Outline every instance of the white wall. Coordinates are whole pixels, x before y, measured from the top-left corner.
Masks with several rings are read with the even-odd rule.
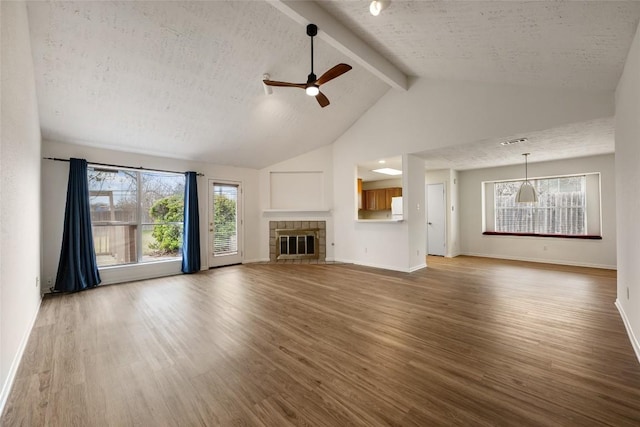
[[[410,272],[426,267],[426,252],[425,248],[426,236],[426,190],[424,176],[424,160],[414,155],[407,155],[403,157],[403,215],[408,226],[407,230],[408,234],[408,265],[404,268]]]
[[[258,170],[215,165],[205,163],[135,154],[43,140],[42,153],[44,157],[68,158],[72,157],[83,158],[90,162],[95,162],[147,168],[180,171],[195,171],[205,174],[198,181],[202,269],[208,268],[208,180],[212,179],[241,182],[244,192],[243,200],[244,232],[244,260],[252,260],[258,258],[258,231],[259,227],[258,210]],[[50,278],[55,281],[62,239],[64,215],[69,163],[42,159],[42,203],[43,225],[43,251],[42,276],[45,282]],[[140,264],[100,270],[102,284],[116,283],[180,273],[181,263],[176,262]]]
[[[2,63],[1,68],[1,102],[0,191],[1,203],[0,226],[1,230],[0,265],[0,414],[3,409],[21,357],[38,310],[40,301],[40,288],[37,282],[40,271],[40,132],[26,6],[25,2],[0,2]]]
[[[257,251],[258,255],[257,261],[269,261],[269,221],[280,221],[284,220],[293,221],[326,221],[326,260],[331,262],[334,258],[333,235],[333,217],[332,213],[333,203],[333,179],[332,146],[329,145],[302,155],[268,167],[259,171],[260,194],[259,207],[260,222],[259,231],[259,239]],[[270,176],[271,172],[310,172],[322,172],[323,180],[321,189],[323,201],[321,205],[311,204],[307,207],[302,207],[298,209],[284,210],[272,210],[271,201],[271,181]],[[299,206],[298,202],[292,200],[291,206]],[[350,185],[355,189],[355,179]],[[295,197],[294,193],[290,197]]]
[[[447,225],[448,233],[449,231],[448,240],[450,244],[447,249],[447,256],[452,257],[458,256],[460,253],[460,213],[459,190],[459,172],[455,170],[450,170],[449,173],[450,191],[448,195],[450,204],[448,207],[450,216],[450,221]]]
[[[333,159],[334,183],[335,256],[337,260],[406,271],[407,260],[411,259],[407,222],[391,224],[383,223],[364,224],[354,221],[355,203],[353,184],[356,164],[375,159],[420,152],[424,150],[545,129],[565,124],[613,116],[613,98],[611,93],[590,93],[562,90],[463,82],[435,82],[424,79],[414,80],[408,92],[389,91],[348,130],[335,142]],[[420,182],[424,188],[424,171]],[[412,191],[405,187],[403,191]]]
[[[618,268],[617,305],[623,317],[637,356],[640,360],[640,209],[640,202],[638,202],[640,175],[640,28],[639,26],[629,52],[624,71],[617,88],[616,95],[615,138],[616,151],[615,155],[618,235]]]
[[[487,181],[517,179],[522,178],[524,170],[523,165],[463,171],[459,172],[461,243],[462,254],[512,259],[616,269],[616,222],[614,155],[605,155],[549,162],[529,163],[529,178],[597,172],[601,172],[601,230],[602,240],[596,240],[511,236],[499,236],[483,235],[483,223],[482,182]]]

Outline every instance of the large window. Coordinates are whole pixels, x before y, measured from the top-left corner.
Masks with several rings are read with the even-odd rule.
[[[88,173],[91,213],[94,243],[99,267],[155,261],[180,258],[183,228],[183,205],[185,181],[184,175],[158,172],[106,168],[89,166]]]
[[[595,237],[600,235],[599,174],[580,175],[544,178],[529,180],[537,190],[539,198],[537,203],[516,203],[515,197],[523,181],[506,181],[485,183],[485,234],[534,235],[568,237]]]

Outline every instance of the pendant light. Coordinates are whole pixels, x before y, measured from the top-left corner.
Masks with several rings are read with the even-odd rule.
[[[516,195],[516,203],[537,203],[538,199],[538,195],[534,187],[528,180],[528,164],[527,159],[530,153],[524,153],[523,156],[525,156],[525,181],[521,185]]]

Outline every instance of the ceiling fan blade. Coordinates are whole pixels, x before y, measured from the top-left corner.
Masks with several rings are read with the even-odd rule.
[[[329,105],[330,103],[327,97],[321,92],[319,92],[315,97],[318,102],[322,108],[323,108]]]
[[[316,82],[317,85],[321,85],[347,72],[353,68],[350,65],[342,63],[337,65],[330,69],[321,76]]]
[[[263,80],[263,83],[268,86],[290,87],[294,87],[304,89],[306,88],[306,84],[302,83],[293,83],[276,81],[268,80]]]

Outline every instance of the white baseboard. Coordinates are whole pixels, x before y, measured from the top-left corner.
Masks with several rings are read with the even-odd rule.
[[[482,257],[488,258],[512,260],[529,262],[542,263],[561,265],[565,265],[582,267],[614,270],[618,270],[616,265],[610,265],[578,262],[563,260],[557,260],[537,258],[523,257],[504,255],[499,255],[469,252],[463,252],[459,255]]]
[[[423,264],[409,268],[409,272],[411,273],[427,267],[427,264],[425,263],[421,263]]]
[[[617,298],[615,304],[620,314],[624,324],[636,356],[640,363],[640,343],[636,337],[631,327],[630,323],[622,306],[622,305]]]
[[[350,260],[336,259],[335,261],[341,263],[359,265],[367,267],[377,268],[382,269],[407,273],[411,272],[410,269],[404,269],[394,266],[377,264]],[[418,266],[415,270],[422,268]]]
[[[242,264],[259,263],[266,262],[270,262],[270,259],[268,258],[258,258],[256,259],[246,259],[242,261]]]
[[[23,337],[17,352],[10,367],[7,378],[0,393],[0,417],[3,413],[18,370],[21,361],[34,325],[37,318],[42,300],[42,296],[37,307],[24,336]]]

